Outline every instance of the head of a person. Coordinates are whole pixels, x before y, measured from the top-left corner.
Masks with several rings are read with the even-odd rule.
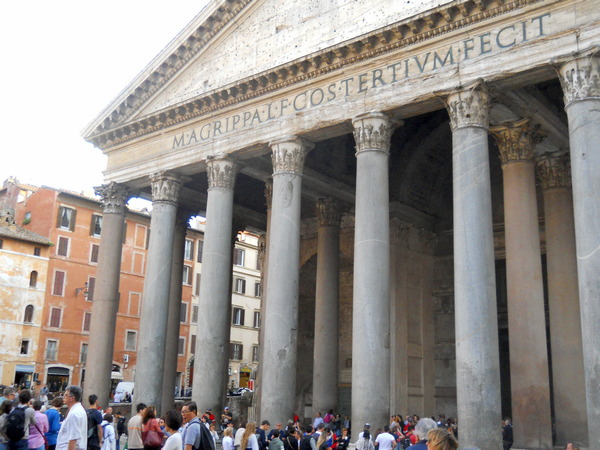
[[[161,428],[166,426],[165,420],[163,418],[159,418],[159,425]]]
[[[32,402],[32,406],[35,411],[40,411],[43,405],[42,401],[40,400],[35,400]]]
[[[213,423],[211,423],[209,427],[210,431],[216,431],[215,424]]]
[[[318,412],[317,415],[317,417],[321,417],[321,412]]]
[[[65,391],[64,397],[63,399],[65,403],[69,408],[73,405],[77,403],[81,402],[82,398],[83,392],[81,387],[74,385],[72,385],[67,387]]]
[[[145,408],[142,416],[142,420],[143,424],[145,424],[152,419],[156,418],[156,410],[154,406],[150,405]]]
[[[274,430],[272,434],[272,438],[275,439],[275,438],[279,438],[280,434],[281,433],[277,430]]]
[[[347,436],[348,432],[348,429],[346,428],[342,428],[342,436]]]
[[[7,414],[8,414],[11,412],[12,406],[12,402],[9,400],[4,400],[2,404],[1,406],[0,404],[0,415]]]
[[[136,406],[136,411],[138,414],[143,413],[147,406],[145,403],[138,403]]]
[[[429,431],[427,435],[427,444],[428,450],[450,450],[457,449],[459,444],[454,435],[443,428],[437,428]]]
[[[114,415],[117,419],[121,417],[122,417],[122,416],[121,412],[117,411]]]
[[[277,423],[276,421],[276,429],[278,430],[282,430],[283,425],[282,422],[278,421]]]
[[[113,415],[109,413],[105,413],[102,419],[108,423],[112,423],[113,421]]]
[[[324,431],[325,427],[326,426],[322,423],[319,423],[317,427],[317,432],[322,433]]]
[[[105,413],[113,415],[113,408],[110,406],[106,408]]]
[[[184,404],[181,411],[183,420],[183,423],[186,423],[196,418],[198,410],[197,409],[197,405],[194,401],[190,401],[185,403]]]
[[[19,402],[23,405],[28,404],[31,400],[32,396],[30,391],[26,389],[24,389],[19,392]]]
[[[270,422],[267,420],[263,420],[261,424],[261,428],[264,430],[268,430],[270,426]]]
[[[305,429],[305,432],[308,434],[312,434],[313,430],[313,427],[311,425],[307,425]]]
[[[227,436],[231,437],[232,435],[232,431],[233,431],[232,427],[229,427],[229,426],[225,428],[223,432],[223,436]]]
[[[98,398],[97,395],[93,394],[91,394],[90,396],[89,394],[88,401],[91,407],[96,406]]]
[[[6,399],[12,401],[15,399],[16,395],[16,391],[14,387],[6,387],[3,391],[3,395],[5,398]]]
[[[172,409],[167,412],[165,418],[165,422],[167,430],[175,431],[179,429],[182,425],[183,421],[182,415],[178,410]]]
[[[64,405],[63,398],[59,396],[54,398],[53,398],[51,402],[51,406],[55,408],[60,408]]]
[[[383,432],[389,433],[390,429],[389,425],[384,425],[383,430]]]
[[[250,421],[248,422],[241,440],[240,449],[246,449],[248,446],[248,442],[251,436],[255,433],[256,429],[256,422]]]
[[[506,417],[503,422],[504,426],[509,425],[511,424],[511,420],[510,417]]]
[[[433,420],[429,418],[423,418],[417,422],[414,432],[419,438],[421,440],[427,439],[427,434],[428,436],[429,431],[437,428],[437,423]]]
[[[363,431],[369,430],[369,432],[371,427],[369,423],[365,423],[364,428],[363,426]]]

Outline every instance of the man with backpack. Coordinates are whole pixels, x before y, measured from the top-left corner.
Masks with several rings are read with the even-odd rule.
[[[10,413],[6,419],[5,424],[5,433],[9,440],[8,445],[8,450],[28,450],[29,424],[35,425],[35,410],[29,406],[32,396],[29,390],[23,389],[19,394],[19,403]]]
[[[88,435],[87,446],[87,450],[101,450],[103,433],[102,428],[102,414],[98,409],[97,401],[98,397],[94,394],[91,394],[88,398],[90,408],[86,410],[87,418],[87,437]]]
[[[195,402],[191,401],[184,404],[181,411],[183,419],[184,425],[182,438],[183,450],[215,450],[215,444],[211,434],[206,427],[201,424],[197,416],[197,406]]]

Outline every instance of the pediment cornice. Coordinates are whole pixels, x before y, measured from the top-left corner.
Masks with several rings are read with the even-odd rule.
[[[544,0],[458,0],[421,14],[414,16],[364,35],[274,68],[234,82],[184,102],[169,107],[133,121],[127,121],[147,100],[155,94],[201,50],[210,43],[211,39],[254,0],[228,0],[212,14],[154,71],[129,94],[112,112],[106,110],[104,121],[93,130],[87,130],[84,138],[100,148],[105,149],[172,126],[193,119],[216,112],[222,109],[298,83],[304,82],[344,67],[353,65],[377,56],[428,40],[490,18],[510,12]]]

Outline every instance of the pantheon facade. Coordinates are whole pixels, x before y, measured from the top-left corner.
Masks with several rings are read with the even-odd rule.
[[[188,217],[199,214],[207,217],[192,398],[204,409],[220,410],[224,404],[228,357],[233,239],[237,230],[248,229],[264,235],[263,273],[264,291],[260,337],[260,363],[255,395],[260,418],[273,422],[332,408],[350,413],[356,431],[366,422],[382,427],[393,413],[458,416],[461,448],[500,449],[500,419],[509,414],[514,421],[515,449],[544,449],[574,441],[584,448],[600,448],[600,2],[589,0],[213,0],[84,131],[84,137],[108,156],[104,185],[98,188],[105,208],[88,361],[98,369],[89,375],[85,387],[108,399],[112,343],[102,338],[113,331],[118,298],[121,241],[125,204],[132,195],[152,199],[151,229],[138,348],[135,399],[165,409],[171,406],[177,341],[184,231]]]

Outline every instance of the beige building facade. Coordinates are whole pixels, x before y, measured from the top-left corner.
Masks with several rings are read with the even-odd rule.
[[[255,230],[265,235],[259,359],[256,390],[259,418],[274,421],[331,408],[349,413],[354,423],[384,424],[392,413],[457,415],[464,448],[501,448],[499,425],[502,415],[511,415],[515,423],[515,448],[546,448],[572,440],[590,448],[600,447],[598,423],[600,407],[599,298],[600,154],[597,150],[600,116],[599,3],[585,0],[473,0],[398,2],[385,0],[281,2],[273,0],[215,0],[209,4],[86,129],[83,136],[107,154],[106,184],[136,190],[154,202],[140,334],[156,351],[139,353],[135,399],[160,405],[162,355],[170,351],[165,339],[175,277],[166,268],[180,264],[179,217],[206,216],[198,321],[193,397],[201,408],[221,409],[227,384],[233,241],[239,230]],[[117,275],[106,272],[106,301],[117,295],[110,286]],[[105,252],[99,268],[118,256],[114,249]],[[123,211],[115,209],[114,234]]]

